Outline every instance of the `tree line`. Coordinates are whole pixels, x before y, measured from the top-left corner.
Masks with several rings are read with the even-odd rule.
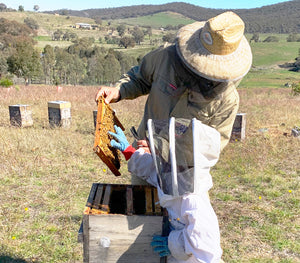
[[[133,66],[137,64],[137,58],[127,55],[123,52],[115,51],[112,49],[108,49],[94,45],[94,39],[90,38],[83,38],[75,39],[70,46],[66,48],[54,47],[46,45],[41,52],[34,47],[35,43],[33,39],[35,31],[25,24],[22,24],[15,21],[11,21],[1,18],[0,23],[0,77],[11,77],[14,75],[19,78],[23,78],[27,84],[32,82],[50,84],[71,84],[75,85],[80,84],[103,84],[112,83],[118,80],[121,74],[126,72]]]

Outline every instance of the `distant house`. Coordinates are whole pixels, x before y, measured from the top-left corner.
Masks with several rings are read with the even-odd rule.
[[[86,23],[76,23],[75,26],[75,28],[79,28],[88,29],[90,30],[91,29],[91,25]]]

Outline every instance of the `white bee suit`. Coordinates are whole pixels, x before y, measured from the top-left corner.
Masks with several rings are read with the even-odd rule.
[[[164,128],[157,130],[149,120],[148,126],[150,145],[152,155],[146,152],[142,149],[137,150],[131,157],[128,163],[128,170],[158,188],[158,194],[161,206],[167,209],[172,230],[169,235],[168,240],[168,246],[171,254],[168,258],[168,263],[177,262],[219,262],[222,254],[218,221],[209,199],[208,191],[212,186],[212,179],[210,173],[210,168],[218,161],[220,150],[220,136],[219,132],[195,119],[185,128],[172,117],[169,126],[169,137],[168,139],[170,152],[168,158],[165,153],[158,154],[158,150],[163,151],[166,147],[162,144],[166,142],[160,138],[166,138]],[[192,140],[192,149],[186,147],[188,139]],[[151,134],[153,131],[158,133],[155,135]],[[189,136],[189,129],[193,131]],[[191,165],[190,158],[194,159]],[[172,165],[165,165],[170,162]],[[180,145],[183,141],[185,145]],[[184,160],[186,155],[188,160]],[[180,156],[180,160],[175,158]],[[154,142],[156,139],[158,143]]]

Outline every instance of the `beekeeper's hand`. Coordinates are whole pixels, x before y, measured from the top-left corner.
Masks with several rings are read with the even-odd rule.
[[[169,255],[171,254],[169,249],[168,246],[168,236],[154,236],[152,239],[151,245],[154,249],[155,252],[158,252],[160,257],[164,257]]]
[[[120,93],[119,89],[118,89],[114,87],[105,86],[101,86],[97,93],[95,99],[97,103],[98,101],[101,96],[105,99],[105,103],[108,104],[111,102],[113,103],[119,101],[120,99]]]
[[[107,132],[115,138],[113,139],[112,139],[110,143],[112,147],[118,149],[123,152],[129,145],[129,144],[126,137],[121,128],[116,125],[114,125],[114,126],[116,133],[110,132],[111,131]]]

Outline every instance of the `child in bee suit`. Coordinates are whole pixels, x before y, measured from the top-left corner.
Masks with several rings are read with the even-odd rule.
[[[114,138],[111,142],[112,146],[122,151],[128,161],[128,170],[153,185],[157,187],[160,205],[168,210],[170,231],[168,236],[154,236],[151,244],[161,257],[166,256],[169,263],[176,262],[221,262],[222,250],[220,244],[220,237],[218,221],[209,199],[208,190],[213,186],[209,168],[215,165],[218,160],[220,151],[220,135],[218,131],[202,123],[198,120],[176,119],[172,117],[170,120],[153,120],[149,119],[147,124],[148,130],[147,136],[149,141],[151,154],[144,146],[136,150],[130,145],[120,127],[115,127],[117,133],[110,133]],[[144,145],[143,142],[137,142]]]

